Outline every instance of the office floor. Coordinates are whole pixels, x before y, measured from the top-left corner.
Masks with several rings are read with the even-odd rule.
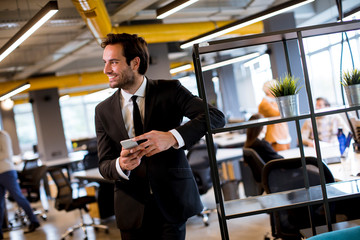
[[[24,240],[60,240],[61,234],[65,232],[69,226],[72,226],[79,223],[80,216],[78,211],[67,212],[63,211],[58,211],[53,208],[54,203],[53,200],[49,200],[49,210],[46,221],[40,219],[41,227],[33,233],[23,234],[27,227],[19,227],[4,233],[5,239]],[[270,233],[270,226],[269,217],[266,213],[254,216],[235,219],[227,221],[229,231],[230,239],[239,240],[263,240],[266,233]],[[187,224],[187,231],[186,240],[196,240],[200,239],[213,240],[217,240],[221,239],[220,231],[216,211],[210,214],[209,220],[210,224],[207,228],[204,225],[201,218],[196,216],[190,218]],[[106,234],[102,229],[95,232],[92,228],[88,228],[88,240],[109,240],[120,239],[120,234],[115,225],[115,218],[108,218],[103,224],[109,225],[109,234]],[[215,206],[214,195],[212,189],[208,193],[202,196],[204,204],[209,208],[213,208]],[[75,239],[73,240],[83,239],[83,234],[81,230],[75,230],[73,237],[68,237],[65,239]],[[13,211],[14,204],[9,203],[8,206],[10,218]],[[241,197],[243,195],[241,183],[239,187]],[[41,207],[41,205],[34,205],[34,207]]]

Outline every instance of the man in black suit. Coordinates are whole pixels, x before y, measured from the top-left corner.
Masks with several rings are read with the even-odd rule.
[[[134,35],[124,34],[109,34],[102,44],[103,49],[104,72],[109,78],[110,87],[120,89],[96,106],[95,117],[99,159],[99,169],[104,178],[115,181],[115,213],[118,227],[121,233],[122,240],[133,239],[185,239],[185,223],[188,218],[201,212],[203,208],[195,181],[184,152],[197,142],[206,132],[206,123],[203,100],[193,95],[176,80],[151,80],[144,76],[148,68],[149,56],[146,41],[142,38]],[[218,128],[224,125],[224,115],[217,109],[209,105],[211,127]],[[121,146],[120,141],[130,138],[140,143],[137,147],[126,149]],[[133,122],[135,112],[140,112],[143,133],[138,133],[139,129],[138,124]],[[184,116],[190,119],[187,123],[181,124]],[[137,96],[134,104],[133,95]]]

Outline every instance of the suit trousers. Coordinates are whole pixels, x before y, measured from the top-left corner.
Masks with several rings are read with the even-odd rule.
[[[123,231],[120,230],[122,240],[142,240],[146,239],[169,240],[185,240],[186,228],[186,222],[176,223],[170,223],[166,221],[159,208],[152,194],[150,199],[145,205],[144,216],[142,226],[138,229]]]

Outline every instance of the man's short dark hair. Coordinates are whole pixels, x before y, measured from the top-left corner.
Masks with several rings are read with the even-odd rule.
[[[140,65],[138,70],[139,74],[144,75],[148,69],[149,63],[149,55],[147,46],[147,42],[141,37],[136,34],[131,34],[123,33],[121,34],[108,34],[106,38],[102,42],[100,47],[104,48],[108,45],[118,44],[118,43],[122,44],[123,48],[123,54],[126,59],[127,64],[130,65],[131,60],[132,60],[136,57],[140,57]]]

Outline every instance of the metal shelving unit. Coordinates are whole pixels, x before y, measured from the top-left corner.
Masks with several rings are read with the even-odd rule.
[[[332,231],[329,206],[329,202],[337,201],[341,199],[357,197],[360,195],[360,180],[356,180],[345,182],[340,182],[329,184],[325,184],[324,172],[322,164],[321,152],[317,132],[315,117],[332,114],[345,113],[352,111],[358,111],[360,107],[351,107],[344,105],[343,107],[324,111],[315,112],[313,105],[312,96],[306,61],[303,39],[309,37],[338,33],[360,29],[360,21],[350,21],[352,22],[335,23],[268,33],[253,35],[230,39],[210,42],[205,45],[196,44],[193,48],[193,59],[199,92],[200,97],[204,100],[204,110],[209,117],[208,104],[201,63],[201,56],[205,54],[256,46],[261,44],[282,43],[284,51],[288,72],[291,72],[287,44],[291,40],[297,41],[300,51],[300,55],[302,63],[305,86],[310,112],[301,114],[295,117],[283,118],[278,117],[263,119],[241,123],[228,125],[223,128],[211,129],[210,124],[210,119],[207,117],[207,130],[206,139],[208,146],[212,178],[214,185],[214,191],[222,239],[229,239],[229,235],[227,225],[227,220],[264,213],[269,213],[274,211],[293,208],[303,206],[309,206],[320,203],[324,203],[328,230]],[[317,157],[317,161],[320,173],[320,185],[315,187],[309,187],[309,182],[305,180],[305,188],[296,190],[247,198],[224,202],[221,192],[220,180],[214,147],[213,134],[217,133],[244,129],[257,126],[293,121],[296,123],[296,127],[302,164],[305,166],[304,152],[303,147],[299,121],[307,118],[311,119],[314,133],[315,146]],[[297,197],[290,202],[287,197],[290,194]],[[279,203],[272,198],[280,199],[285,199]],[[306,171],[304,167],[304,174],[306,180],[307,178]],[[352,189],[347,192],[339,189]]]

